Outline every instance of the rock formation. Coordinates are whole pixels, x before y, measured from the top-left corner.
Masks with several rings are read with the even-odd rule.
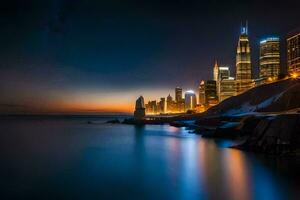
[[[238,148],[253,151],[271,154],[288,154],[292,152],[296,152],[299,151],[300,145],[300,114],[283,114],[272,116],[266,117],[260,120],[247,140],[242,144],[236,147]]]
[[[140,120],[144,118],[145,116],[145,109],[144,100],[143,96],[140,96],[136,101],[135,109],[134,113],[134,117],[136,120]]]

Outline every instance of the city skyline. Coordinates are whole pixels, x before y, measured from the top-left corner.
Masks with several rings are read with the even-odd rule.
[[[200,6],[195,0],[184,6],[177,2],[169,9],[167,3],[143,3],[138,7],[133,6],[129,3],[120,4],[116,3],[96,3],[92,6],[81,2],[55,1],[55,3],[38,3],[31,1],[27,7],[19,2],[5,3],[1,18],[8,20],[2,24],[1,75],[1,94],[0,113],[61,112],[133,112],[135,99],[140,95],[144,95],[145,99],[156,99],[167,96],[176,86],[197,91],[200,81],[212,76],[211,67],[216,59],[223,65],[229,65],[233,76],[235,72],[235,52],[239,31],[240,22],[248,19],[252,67],[257,78],[259,65],[259,41],[263,38],[273,35],[279,36],[283,44],[281,48],[283,52],[285,39],[288,32],[299,27],[299,14],[295,12],[281,12],[280,15],[273,11],[283,9],[286,5],[279,5],[275,6],[270,17],[264,15],[264,7],[267,7],[268,2],[261,4],[257,2],[242,4],[228,3],[223,11],[224,4],[218,5],[211,3]],[[219,22],[218,18],[211,13],[215,9],[224,15],[223,23]],[[108,10],[102,14],[97,14],[101,6]],[[83,17],[86,12],[90,12],[92,17]],[[259,7],[258,11],[253,14],[251,10]],[[281,68],[285,67],[286,62],[281,62]],[[203,20],[205,16],[209,16],[209,20]],[[203,13],[196,9],[200,7]],[[8,31],[15,34],[8,35]],[[233,16],[228,15],[234,11]],[[284,53],[281,59],[285,59]],[[8,45],[8,49],[3,48]]]
[[[146,114],[151,115],[163,114],[194,113],[201,113],[229,98],[244,93],[253,88],[266,84],[281,81],[287,78],[296,78],[300,76],[300,39],[299,41],[300,31],[290,32],[286,40],[287,42],[287,46],[285,50],[287,54],[286,65],[285,69],[280,69],[280,38],[275,36],[266,38],[260,40],[260,45],[259,49],[260,53],[259,60],[259,68],[258,77],[253,76],[253,69],[251,59],[251,50],[248,32],[248,24],[247,20],[244,26],[241,22],[240,32],[236,52],[236,56],[235,77],[232,77],[230,71],[230,66],[219,65],[217,59],[211,69],[212,73],[212,76],[200,81],[199,85],[198,98],[196,93],[192,90],[186,90],[184,93],[185,98],[182,98],[182,88],[178,87],[175,88],[175,101],[173,101],[171,95],[169,94],[166,102],[164,96],[156,105],[156,100],[149,100],[144,109],[145,111],[144,118]],[[183,109],[182,109],[182,102],[184,102]],[[181,96],[181,98],[176,97]]]
[[[164,199],[179,200],[226,199],[231,200],[298,199],[300,192],[300,18],[300,0],[275,1],[271,0],[231,1],[169,0],[8,0],[0,3],[0,109],[2,193],[0,199],[96,199],[123,200]]]

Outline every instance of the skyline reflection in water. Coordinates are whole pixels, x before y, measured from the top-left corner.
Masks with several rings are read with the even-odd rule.
[[[85,199],[89,198],[114,199],[234,199],[294,199],[299,195],[298,168],[300,162],[296,159],[288,160],[263,157],[233,149],[228,148],[233,142],[226,140],[219,140],[205,139],[193,134],[183,128],[178,128],[167,126],[149,126],[137,127],[125,125],[113,125],[100,123],[93,125],[86,124],[84,120],[77,119],[73,120],[21,120],[0,121],[0,127],[3,132],[1,136],[2,158],[0,168],[1,178],[1,186],[4,191],[4,199],[31,197],[40,198],[50,197],[57,198],[76,198]]]

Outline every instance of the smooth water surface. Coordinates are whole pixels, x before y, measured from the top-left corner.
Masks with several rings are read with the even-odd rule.
[[[140,127],[118,124],[104,124],[105,118],[65,118],[61,117],[37,118],[23,118],[0,119],[1,141],[0,185],[1,191],[1,199],[190,199],[273,199],[298,199],[300,192],[299,177],[299,159],[276,158],[256,155],[228,148],[232,143],[231,141],[204,139],[197,135],[191,134],[183,128],[177,128],[169,126],[146,126]],[[89,119],[98,123],[88,124]]]

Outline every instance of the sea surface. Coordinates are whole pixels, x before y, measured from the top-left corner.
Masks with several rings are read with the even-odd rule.
[[[300,199],[300,166],[299,158],[279,158],[249,153],[229,148],[234,142],[226,140],[205,139],[198,135],[193,134],[184,128],[177,128],[166,125],[155,125],[137,126],[118,124],[106,124],[105,121],[114,118],[124,118],[124,116],[25,116],[21,117],[1,117],[0,122],[0,199],[156,199],[184,199],[189,200],[198,199],[232,199],[236,200],[259,199],[275,200],[280,199]]]

